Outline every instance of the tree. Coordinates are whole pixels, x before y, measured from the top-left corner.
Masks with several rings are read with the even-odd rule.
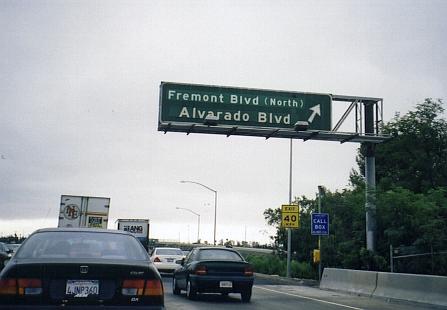
[[[442,101],[428,98],[424,102],[417,105],[415,111],[411,111],[401,117],[398,113],[394,119],[383,127],[383,133],[391,135],[392,139],[376,146],[376,176],[377,184],[386,190],[396,186],[406,188],[417,193],[425,193],[432,189],[447,186],[447,121],[441,117],[444,110]],[[362,146],[359,152],[358,161],[360,172],[364,174],[364,158],[365,150]]]
[[[383,126],[383,132],[389,134],[393,137],[387,142],[376,146],[377,211],[377,234],[376,238],[377,250],[373,253],[365,249],[365,214],[364,149],[360,147],[357,159],[360,173],[352,169],[350,176],[350,188],[334,192],[327,191],[322,200],[323,211],[330,214],[330,235],[322,239],[322,263],[324,267],[332,267],[356,269],[388,271],[390,246],[416,250],[419,253],[429,253],[412,258],[403,258],[398,261],[398,271],[405,272],[447,275],[447,122],[440,117],[444,111],[441,100],[427,99],[413,110],[402,116],[398,115],[391,121]],[[292,232],[292,251],[296,251],[294,258],[300,261],[311,262],[310,252],[316,245],[316,237],[310,235],[310,214],[317,209],[317,201],[302,197],[298,199],[302,207],[300,212],[301,228]],[[280,209],[268,209],[263,213],[269,225],[277,226],[276,244],[286,250],[287,236],[285,230],[279,227],[281,218]]]
[[[407,189],[397,187],[391,190],[378,192],[378,232],[377,241],[378,247],[377,252],[382,254],[385,258],[390,244],[394,247],[412,248],[415,253],[404,253],[404,254],[427,253],[439,253],[447,249],[447,202],[446,189],[431,190],[426,194],[418,193],[414,193]],[[415,273],[435,273],[441,275],[447,275],[447,256],[439,255],[435,257],[428,255],[423,255],[416,260],[413,258],[399,260],[399,270]],[[434,271],[434,265],[438,267]]]

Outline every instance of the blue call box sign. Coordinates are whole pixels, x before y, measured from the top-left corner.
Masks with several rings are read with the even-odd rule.
[[[329,214],[327,213],[312,213],[311,216],[311,234],[314,235],[329,235]]]

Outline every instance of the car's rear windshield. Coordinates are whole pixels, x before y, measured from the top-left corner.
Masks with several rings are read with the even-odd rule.
[[[226,260],[239,261],[243,261],[242,257],[237,253],[233,251],[222,249],[208,249],[204,250],[200,250],[198,259],[201,260]]]
[[[148,260],[148,256],[141,244],[132,236],[122,234],[95,232],[82,232],[76,231],[70,232],[64,231],[56,232],[41,232],[34,234],[27,239],[19,249],[15,258],[92,258],[126,260]]]
[[[157,249],[156,252],[157,255],[183,255],[183,252],[179,249],[159,248],[161,249]]]

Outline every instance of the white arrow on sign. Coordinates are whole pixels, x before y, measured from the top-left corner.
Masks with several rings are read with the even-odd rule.
[[[320,104],[319,106],[319,104],[309,109],[313,111],[308,120],[309,123],[313,123],[312,122],[317,114],[320,116],[321,116]]]

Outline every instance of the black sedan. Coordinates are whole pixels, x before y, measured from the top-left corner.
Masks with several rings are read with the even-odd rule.
[[[125,309],[137,306],[143,306],[147,309],[164,309],[164,296],[163,287],[160,275],[151,262],[147,253],[139,241],[133,236],[127,232],[96,229],[55,229],[40,229],[31,235],[21,246],[11,260],[0,274],[0,305],[9,304],[15,305],[19,308],[28,305],[42,309],[71,306],[83,309],[98,306],[102,309],[114,308]]]
[[[187,257],[181,261],[181,267],[174,272],[173,279],[173,293],[177,295],[180,294],[181,290],[186,290],[186,294],[189,299],[195,299],[197,293],[220,293],[224,295],[231,293],[240,293],[243,302],[249,302],[252,294],[252,288],[254,279],[253,274],[253,269],[249,263],[245,261],[241,255],[236,251],[230,248],[204,247],[200,247],[192,250]]]

